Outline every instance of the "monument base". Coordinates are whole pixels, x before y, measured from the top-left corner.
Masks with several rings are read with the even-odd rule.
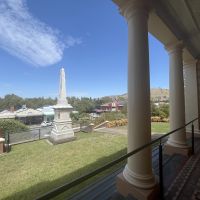
[[[64,143],[72,141],[76,139],[76,137],[74,136],[70,136],[67,134],[54,134],[50,135],[48,139],[51,143],[55,145]]]
[[[54,121],[53,126],[53,130],[52,128],[51,135],[49,137],[49,141],[55,145],[55,144],[59,144],[71,141],[76,139],[75,135],[74,137],[74,132],[71,125],[71,120],[56,120],[58,121]]]
[[[126,181],[126,180],[123,175],[123,173],[122,173],[117,176],[117,184],[116,182],[117,190],[118,192],[125,197],[128,197],[126,196],[130,195],[135,198],[139,200],[153,200],[158,199],[159,195],[159,186],[157,183],[154,188],[148,189],[144,189],[138,188]]]
[[[192,148],[188,146],[189,147],[183,148],[177,147],[167,144],[166,143],[164,150],[164,154],[171,155],[176,154],[180,154],[185,156],[189,156],[188,157],[192,155]]]

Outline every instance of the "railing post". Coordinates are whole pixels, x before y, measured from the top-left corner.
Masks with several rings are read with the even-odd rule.
[[[41,132],[39,127],[39,141],[41,138]]]
[[[8,133],[8,141],[9,153],[11,151],[10,138],[10,133]]]
[[[163,161],[162,146],[162,142],[160,139],[159,150],[159,178],[160,192],[160,199],[163,200],[164,198],[164,194],[163,179]]]
[[[6,151],[7,153],[10,152],[11,149],[10,144],[10,137],[9,133],[6,133],[5,141],[6,139],[5,143],[6,147]]]
[[[192,132],[192,155],[194,155],[194,126],[193,122],[191,126]]]

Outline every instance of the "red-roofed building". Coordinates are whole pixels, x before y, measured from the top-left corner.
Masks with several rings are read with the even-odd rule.
[[[114,101],[116,102],[112,102],[106,103],[102,105],[101,106],[101,110],[104,112],[111,112],[118,111],[123,110],[121,109],[125,106],[124,105],[122,102]]]

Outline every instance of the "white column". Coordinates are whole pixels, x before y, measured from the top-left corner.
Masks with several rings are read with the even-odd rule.
[[[151,141],[151,125],[150,102],[150,89],[149,58],[148,35],[148,6],[146,2],[150,1],[134,0],[120,1],[116,1],[121,9],[121,13],[126,17],[128,24],[128,152],[129,152]],[[143,188],[148,189],[154,187],[156,183],[154,176],[152,172],[152,164],[151,147],[149,147],[144,150],[129,158],[126,166],[123,172],[123,175],[126,180],[133,185],[139,188]]]
[[[197,80],[197,92],[198,102],[197,100],[198,104],[197,102],[198,106],[198,117],[200,117],[200,59],[198,59],[197,62],[196,66]],[[198,120],[198,128],[200,131],[200,120]]]
[[[183,62],[184,76],[185,102],[185,111],[186,123],[198,117],[198,104],[197,85],[197,70],[196,66],[197,64],[197,60],[193,59],[189,59],[191,60],[186,60]],[[198,130],[198,122],[197,120],[194,124],[195,130]],[[191,127],[189,125],[188,130],[189,131],[191,131]]]
[[[174,130],[185,125],[185,110],[184,89],[183,70],[182,51],[183,46],[179,43],[175,43],[177,44],[168,45],[166,49],[168,50],[169,56],[170,73],[169,74],[169,87],[170,109],[170,131]],[[183,129],[178,131],[171,135],[170,136],[167,143],[172,146],[176,147],[185,148],[187,147],[186,140],[186,133],[185,129]]]

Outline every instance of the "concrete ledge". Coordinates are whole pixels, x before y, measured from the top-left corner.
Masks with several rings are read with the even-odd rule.
[[[189,147],[183,148],[177,147],[167,144],[166,143],[164,150],[164,154],[171,155],[176,154],[180,154],[185,156],[189,156],[188,157],[192,155],[192,148],[188,146]]]
[[[98,129],[107,127],[107,124],[110,122],[108,121],[104,121],[104,122],[94,127],[94,129]]]
[[[128,197],[126,196],[130,195],[135,198],[139,200],[153,200],[158,199],[159,195],[159,186],[158,184],[154,187],[150,189],[144,189],[138,188],[128,182],[127,182],[122,173],[117,176],[116,184],[117,190],[121,195],[125,196],[123,197]]]
[[[87,133],[89,132],[93,132],[94,130],[94,124],[92,123],[87,126],[81,127],[80,130]]]

